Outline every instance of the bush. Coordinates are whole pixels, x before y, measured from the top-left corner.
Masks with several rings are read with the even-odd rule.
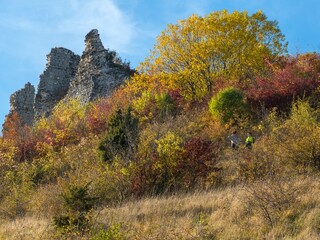
[[[158,110],[158,117],[160,120],[164,120],[166,116],[170,116],[174,115],[176,111],[176,107],[175,103],[173,99],[168,92],[163,94],[159,94],[155,96],[156,101]]]
[[[101,153],[102,160],[106,161],[110,161],[114,157],[118,155],[122,156],[124,158],[133,156],[133,153],[136,146],[136,142],[138,137],[138,119],[132,116],[131,112],[131,108],[129,107],[124,115],[121,110],[122,109],[118,109],[114,115],[111,118],[108,124],[108,130],[107,134],[101,141],[99,145],[99,149]]]
[[[315,54],[309,54],[299,55],[295,57],[282,58],[279,65],[270,64],[270,74],[266,77],[259,77],[255,80],[255,84],[250,88],[249,87],[247,95],[249,101],[258,104],[263,104],[266,108],[276,107],[282,110],[286,110],[290,109],[293,100],[299,98],[309,96],[320,86],[319,76],[320,72],[320,55],[313,53]]]
[[[216,165],[219,151],[219,144],[214,142],[197,137],[189,140],[184,144],[184,150],[183,159],[178,167],[177,172],[179,172],[181,176],[181,184],[187,189],[192,189],[196,187],[204,186],[206,182],[206,178],[216,170],[217,170],[214,166]]]
[[[300,205],[299,202],[301,194],[302,196],[307,190],[307,185],[299,183],[298,185],[293,181],[289,179],[281,179],[279,176],[274,179],[270,179],[256,182],[245,189],[248,193],[248,201],[252,209],[254,209],[257,213],[257,215],[261,215],[264,220],[269,226],[270,228],[274,228],[281,220],[283,221],[284,216],[289,215],[294,220],[299,216],[292,214],[292,209]]]
[[[264,159],[265,163],[269,163],[271,166],[276,167],[276,170],[282,173],[295,171],[297,173],[311,170],[320,169],[320,129],[318,125],[317,112],[311,108],[307,101],[298,101],[292,105],[290,116],[286,119],[282,119],[279,117],[275,117],[273,113],[269,114],[267,121],[267,126],[265,127],[264,136],[259,141],[259,145],[256,146],[254,153],[259,160]]]
[[[1,189],[0,197],[1,202],[0,215],[14,219],[17,217],[21,217],[25,215],[28,211],[30,207],[30,201],[34,194],[35,190],[34,185],[32,181],[32,177],[30,176],[28,170],[27,172],[28,164],[26,163],[22,163],[17,165],[15,169],[10,169],[12,170],[7,169],[4,175],[1,180],[3,184],[4,189]]]
[[[165,93],[152,94],[152,93],[147,91],[143,91],[140,96],[133,101],[133,105],[134,109],[138,114],[142,121],[148,121],[153,120],[164,121],[167,117],[171,116],[175,116],[177,111],[177,106],[176,102],[179,97],[177,93],[172,91]]]
[[[86,113],[86,122],[87,126],[90,131],[90,133],[99,134],[107,130],[107,123],[113,110],[113,106],[112,103],[111,98],[101,98],[90,104]]]
[[[106,230],[100,230],[100,231],[96,236],[91,239],[93,240],[123,240],[127,239],[127,238],[123,232],[121,230],[121,225],[123,224],[119,223],[121,224],[112,225]]]
[[[97,198],[90,196],[89,191],[89,184],[84,185],[71,185],[67,188],[66,192],[62,194],[63,201],[65,206],[65,213],[54,217],[53,219],[55,227],[59,230],[66,233],[71,233],[78,232],[83,233],[89,229],[90,225],[90,221],[89,213],[93,208],[97,200]]]
[[[212,98],[209,104],[209,108],[212,115],[218,118],[224,123],[231,121],[229,120],[234,120],[238,117],[246,112],[246,105],[243,93],[239,90],[235,88],[231,87],[229,87],[218,92],[218,94]]]
[[[177,171],[177,166],[179,166],[183,153],[183,139],[173,132],[169,131],[162,133],[157,133],[152,129],[147,129],[142,134],[139,144],[137,159],[132,185],[133,185],[132,190],[136,195],[141,195],[148,193],[162,194],[174,190],[178,183],[177,179],[180,175]]]
[[[285,153],[288,160],[291,160],[291,162],[294,166],[307,167],[312,167],[320,170],[320,129],[318,125],[316,111],[309,106],[308,102],[304,101],[298,101],[297,103],[293,104],[290,118],[285,122],[282,133],[287,132],[283,142],[287,144],[287,147],[282,149],[281,152]]]
[[[182,145],[183,139],[178,136],[174,133],[169,131],[162,138],[155,140],[157,155],[157,161],[153,165],[153,169],[152,169],[157,177],[157,179],[155,183],[156,193],[162,193],[175,188],[177,172],[176,173],[177,166],[182,156],[183,150]]]

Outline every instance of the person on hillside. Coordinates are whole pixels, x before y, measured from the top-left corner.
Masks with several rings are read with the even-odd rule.
[[[248,149],[252,149],[252,146],[254,142],[254,139],[251,132],[249,132],[248,134],[247,132],[247,137],[245,141],[245,145]]]
[[[233,132],[229,137],[231,143],[231,147],[232,149],[236,149],[238,148],[239,140],[237,133],[237,131],[233,131]]]

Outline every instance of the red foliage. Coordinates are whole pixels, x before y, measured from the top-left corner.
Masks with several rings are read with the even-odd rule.
[[[37,140],[37,142],[47,144],[47,145],[52,146],[54,145],[55,135],[53,131],[55,129],[49,128],[51,129],[45,128],[37,128],[36,132],[35,133]]]
[[[106,131],[108,118],[109,118],[113,111],[113,105],[110,98],[102,98],[104,99],[100,99],[92,104],[89,108],[86,115],[86,119],[87,125],[91,133],[98,134],[102,132]]]
[[[26,125],[23,125],[18,114],[19,113],[14,112],[11,116],[7,116],[5,122],[3,126],[3,138],[11,141],[14,147],[16,147],[18,151],[16,157],[18,161],[24,161],[31,157],[35,154],[36,150],[35,151],[36,145],[36,141],[34,137],[30,127]]]
[[[299,97],[308,96],[320,86],[320,56],[316,53],[312,54],[299,55],[295,57],[291,57],[284,59],[278,67],[270,66],[270,71],[271,73],[269,77],[258,77],[254,85],[247,91],[247,96],[250,101],[263,103],[267,107],[278,107],[290,105],[293,99]]]
[[[167,182],[163,182],[163,176],[163,172],[161,172],[155,167],[161,160],[155,152],[151,153],[148,160],[140,161],[136,162],[136,168],[133,175],[132,182],[132,193],[137,196],[142,196],[146,194],[168,192],[177,190],[181,191],[193,189],[196,187],[205,187],[207,178],[212,172],[219,171],[220,169],[216,167],[217,158],[220,148],[220,144],[204,139],[196,137],[189,140],[184,144],[184,153],[175,164],[171,166],[170,172],[172,173],[171,179],[167,179]]]
[[[202,139],[198,137],[197,138],[193,138],[186,142],[184,147],[185,151],[184,155],[183,160],[178,167],[178,172],[182,172],[182,181],[187,188],[193,188],[197,184],[203,184],[207,176],[214,170],[214,166],[216,163],[219,147],[218,145],[208,140]]]
[[[171,89],[169,90],[168,91],[169,96],[170,96],[177,106],[180,106],[184,104],[184,100],[182,94],[181,96],[180,90],[176,89],[175,90]]]
[[[141,159],[136,161],[136,167],[134,170],[131,189],[132,193],[136,196],[141,196],[152,193],[153,193],[157,192],[155,191],[157,183],[158,175],[156,171],[154,171],[154,165],[157,161],[158,156],[154,153],[152,153],[149,159],[143,160]]]

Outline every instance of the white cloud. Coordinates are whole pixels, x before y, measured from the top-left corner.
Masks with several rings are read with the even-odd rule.
[[[106,47],[120,51],[124,51],[130,43],[135,33],[135,25],[129,16],[128,16],[117,7],[113,0],[93,0],[89,1],[83,0],[70,0],[70,6],[73,6],[63,20],[59,22],[57,28],[59,32],[84,36],[87,33],[94,28],[98,29],[101,37],[105,46]]]

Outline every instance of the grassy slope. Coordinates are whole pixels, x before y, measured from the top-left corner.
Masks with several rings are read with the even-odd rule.
[[[95,211],[93,222],[101,227],[101,223],[106,229],[111,226],[121,226],[117,231],[118,239],[309,239],[320,239],[320,179],[315,177],[297,179],[289,184],[285,182],[262,182],[247,186],[238,186],[221,190],[183,194],[168,197],[148,198],[137,201],[132,201],[117,207],[107,207]],[[51,220],[33,216],[14,221],[0,224],[0,239],[52,239],[51,226]],[[263,196],[269,200],[267,205],[263,200]],[[279,193],[276,197],[275,192]]]

